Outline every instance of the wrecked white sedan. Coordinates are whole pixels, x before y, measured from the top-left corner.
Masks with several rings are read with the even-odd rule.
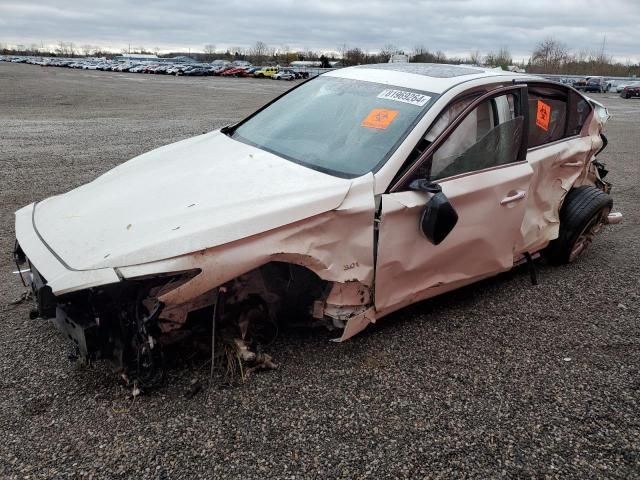
[[[529,262],[540,253],[554,263],[571,262],[583,253],[603,224],[620,222],[622,216],[611,212],[610,186],[603,178],[607,171],[595,156],[607,143],[601,132],[608,116],[605,108],[569,87],[532,76],[467,67],[424,64],[385,64],[338,69],[301,84],[239,123],[146,153],[67,193],[26,206],[16,213],[16,263],[23,282],[32,288],[38,307],[32,315],[52,319],[85,360],[110,359],[142,384],[152,383],[162,370],[162,348],[198,324],[215,325],[212,333],[231,340],[243,361],[271,363],[268,356],[256,353],[256,345],[281,322],[325,324],[343,341],[394,310]]]

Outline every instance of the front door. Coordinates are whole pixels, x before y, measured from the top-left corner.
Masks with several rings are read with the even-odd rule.
[[[382,314],[509,269],[513,266],[514,248],[519,239],[525,204],[533,171],[524,158],[523,137],[526,130],[523,89],[513,88],[492,96],[486,95],[465,107],[463,113],[447,125],[442,134],[434,135],[433,129],[443,124],[437,121],[425,137],[426,141],[434,140],[426,156],[412,173],[389,193],[382,195],[376,267],[375,307]],[[418,225],[429,194],[410,190],[411,179],[424,178],[439,183],[458,215],[458,222],[449,235],[438,245],[431,244]],[[450,108],[460,112],[459,105],[452,104]]]

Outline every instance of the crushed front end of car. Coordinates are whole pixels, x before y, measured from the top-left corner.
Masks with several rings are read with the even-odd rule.
[[[18,268],[17,273],[25,286],[29,288],[35,305],[30,314],[31,318],[51,319],[58,330],[70,342],[69,358],[87,364],[100,360],[111,361],[116,371],[126,383],[133,382],[138,389],[155,387],[161,383],[165,374],[161,342],[167,340],[162,335],[159,318],[164,306],[158,296],[178,287],[197,275],[199,271],[179,272],[138,279],[123,279],[117,282],[54,295],[47,279],[27,256],[16,240],[14,251],[14,259]]]

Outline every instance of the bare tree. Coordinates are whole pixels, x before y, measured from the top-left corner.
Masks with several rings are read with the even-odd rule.
[[[90,56],[94,50],[94,49],[95,48],[88,44],[84,44],[86,45],[82,45],[81,48],[82,53],[86,58],[86,56]]]
[[[204,45],[204,52],[207,60],[209,61],[213,60],[214,56],[216,52],[216,46],[213,44],[208,44]]]
[[[291,49],[289,45],[283,45],[278,52],[278,62],[284,64],[288,64],[296,59],[296,55]]]
[[[564,62],[566,62],[569,56],[567,47],[561,42],[551,37],[547,37],[535,47],[531,57],[530,63],[538,67],[545,73],[559,73]]]
[[[345,66],[346,64],[346,54],[348,50],[348,46],[345,42],[337,47],[337,49],[339,53],[341,61]]]
[[[481,65],[482,63],[482,55],[480,51],[480,50],[475,49],[477,50],[472,51],[469,56],[469,62],[474,65]]]
[[[413,55],[411,59],[412,62],[423,63],[435,63],[437,60],[437,56],[431,52],[425,46],[420,44],[415,47],[414,46]]]
[[[270,61],[272,61],[277,60],[277,50],[276,48],[271,46],[267,46],[266,56],[268,57]]]
[[[66,56],[67,54],[67,52],[66,43],[62,41],[58,41],[57,47],[55,49],[55,53],[59,55]]]
[[[486,56],[484,62],[487,66],[500,67],[506,70],[511,64],[512,66],[513,60],[510,52],[507,47],[501,47],[497,53],[493,52],[489,52]]]
[[[357,65],[365,63],[366,55],[358,46],[354,48],[350,48],[345,54],[345,58],[346,64],[351,65]]]
[[[268,45],[261,41],[257,41],[254,45],[250,51],[250,54],[255,64],[259,64],[263,63],[268,53]]]
[[[390,60],[391,56],[397,53],[398,53],[398,47],[392,44],[385,44],[380,51],[379,56],[379,61],[382,62],[387,62]]]
[[[419,44],[415,46],[413,50],[413,56],[419,56],[424,54],[428,52],[428,50],[423,44]]]

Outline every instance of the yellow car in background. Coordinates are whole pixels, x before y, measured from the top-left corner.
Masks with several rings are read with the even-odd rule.
[[[262,78],[265,77],[271,77],[279,71],[278,67],[264,67],[254,72],[254,77]]]

